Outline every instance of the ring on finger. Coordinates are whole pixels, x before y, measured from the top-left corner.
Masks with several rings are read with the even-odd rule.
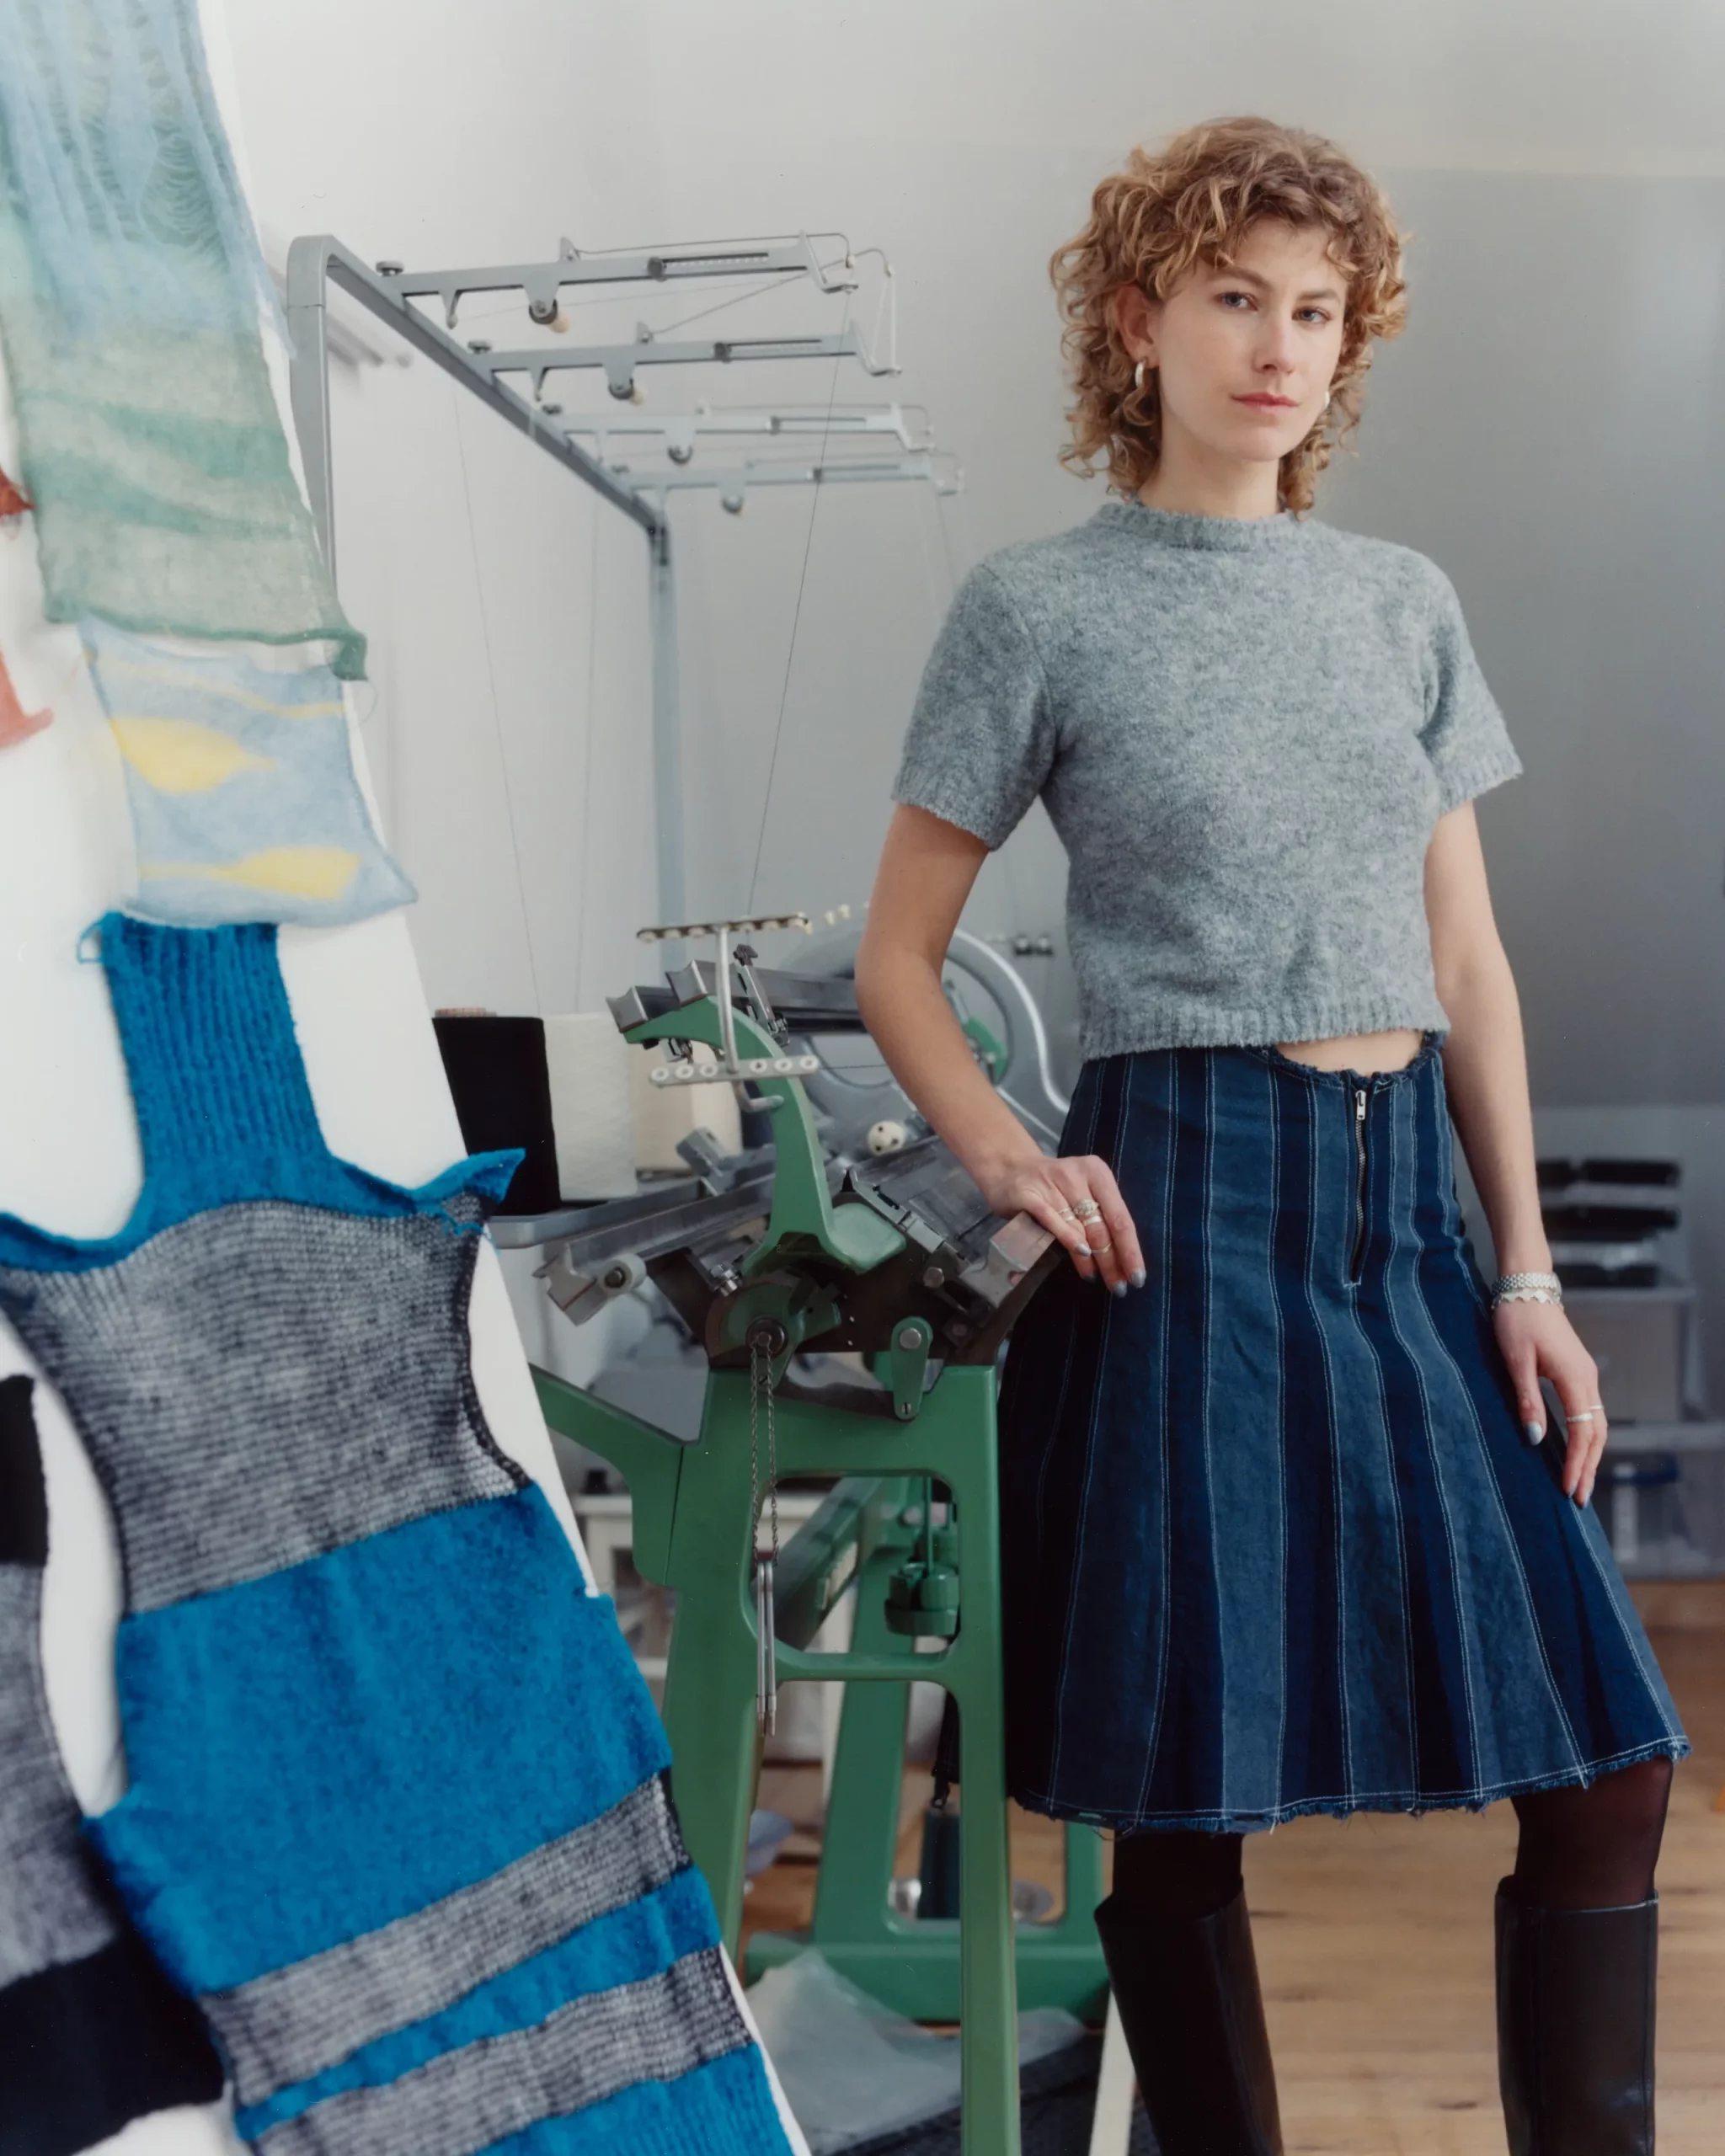
[[[1111,1239],[1106,1239],[1098,1243],[1091,1243],[1088,1246],[1092,1255],[1100,1255],[1114,1247]]]
[[[1101,1218],[1102,1208],[1093,1198],[1087,1197],[1079,1201],[1073,1209],[1076,1218],[1084,1222]]]
[[[1064,1206],[1058,1209],[1058,1217],[1068,1222],[1076,1223],[1080,1216],[1071,1206]]]

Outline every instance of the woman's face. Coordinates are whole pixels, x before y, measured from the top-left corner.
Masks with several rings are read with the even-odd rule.
[[[1326,253],[1327,235],[1320,228],[1263,220],[1250,229],[1230,268],[1197,264],[1162,302],[1152,300],[1136,286],[1123,287],[1116,301],[1118,325],[1134,359],[1144,357],[1157,368],[1166,443],[1178,433],[1213,456],[1274,463],[1301,441],[1317,419],[1338,360],[1344,323],[1347,280]]]

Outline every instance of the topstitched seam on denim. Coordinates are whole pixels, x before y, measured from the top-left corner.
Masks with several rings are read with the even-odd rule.
[[[1287,1593],[1290,1559],[1288,1477],[1286,1318],[1282,1305],[1276,1263],[1282,1209],[1282,1149],[1283,1130],[1281,1097],[1272,1074],[1266,1071],[1270,1126],[1272,1213],[1267,1251],[1267,1264],[1272,1306],[1276,1315],[1277,1353],[1275,1359],[1278,1496],[1281,1549],[1281,1570],[1276,1604],[1282,1678],[1279,1690],[1275,1787],[1283,1786],[1288,1722],[1289,1630]]]
[[[1389,1492],[1396,1524],[1396,1546],[1403,1652],[1403,1677],[1410,1766],[1415,1784],[1420,1780],[1420,1733],[1418,1710],[1413,1614],[1407,1568],[1406,1518],[1392,1435],[1387,1375],[1378,1345],[1367,1332],[1366,1342],[1378,1371],[1380,1405]],[[1393,1106],[1389,1120],[1389,1200],[1386,1209],[1388,1247],[1382,1261],[1383,1301],[1386,1310],[1393,1310],[1395,1299],[1390,1277],[1401,1248],[1397,1188],[1402,1162],[1401,1120]],[[1413,1097],[1407,1096],[1411,1118]],[[1418,1190],[1417,1172],[1413,1185]]]
[[[1214,1056],[1203,1057],[1204,1113],[1200,1139],[1201,1151],[1199,1284],[1204,1299],[1203,1327],[1204,1349],[1200,1384],[1199,1429],[1213,1577],[1220,1581],[1220,1569],[1210,1429],[1210,1382],[1214,1358],[1208,1349],[1214,1307],[1211,1234],[1211,1201],[1216,1118]],[[1221,1596],[1218,1590],[1215,1606],[1219,1682],[1222,1695],[1217,1716],[1218,1743],[1217,1786],[1225,1794],[1227,1789],[1227,1697],[1229,1662]]]
[[[1055,1686],[1056,1709],[1049,1770],[1050,1779],[1057,1778],[1065,1733],[1066,1689],[1073,1638],[1077,1625],[1077,1581],[1081,1572],[1087,1514],[1087,1498],[1096,1441],[1096,1427],[1104,1388],[1108,1327],[1114,1298],[1102,1314],[1102,1335],[1097,1345],[1090,1396],[1083,1476],[1077,1503],[1077,1530],[1071,1561],[1072,1590],[1068,1596],[1065,1627]],[[1093,1153],[1100,1110],[1101,1086],[1097,1086],[1085,1147],[1087,1154]]]
[[[1458,1637],[1469,1756],[1477,1771],[1482,1758],[1469,1645],[1469,1614],[1464,1596],[1454,1516],[1439,1454],[1432,1435],[1432,1401],[1426,1366],[1405,1335],[1398,1311],[1392,1302],[1386,1311],[1392,1332],[1407,1356],[1420,1395],[1422,1429],[1425,1432],[1432,1476],[1445,1539],[1448,1577]],[[1414,1096],[1413,1115],[1416,1160],[1415,1183],[1418,1187],[1418,1161],[1420,1149],[1419,1096]],[[1432,1096],[1434,1131],[1440,1166],[1442,1154],[1441,1130],[1437,1126],[1441,1107],[1438,1091]],[[1413,1285],[1417,1294],[1419,1287],[1419,1253],[1416,1251]],[[1431,1314],[1422,1296],[1421,1304],[1430,1326]]]
[[[1540,1656],[1540,1666],[1549,1698],[1567,1736],[1578,1765],[1582,1764],[1582,1749],[1551,1668],[1550,1651],[1542,1630],[1522,1552],[1490,1456],[1490,1449],[1468,1379],[1437,1324],[1426,1294],[1424,1280],[1417,1274],[1414,1289],[1439,1351],[1452,1369],[1465,1401],[1484,1481],[1495,1503],[1503,1538],[1513,1561],[1511,1568],[1524,1602],[1527,1621]]]
[[[1330,1455],[1332,1523],[1335,1593],[1335,1683],[1343,1776],[1350,1787],[1353,1780],[1353,1753],[1347,1680],[1348,1611],[1345,1582],[1344,1520],[1338,1403],[1329,1335],[1324,1325],[1316,1272],[1318,1204],[1317,1183],[1322,1138],[1320,1131],[1311,1150],[1311,1185],[1307,1213],[1306,1287],[1308,1311],[1317,1338],[1326,1394],[1326,1415]]]
[[[1167,1390],[1172,1267],[1165,1262],[1159,1270],[1160,1321],[1157,1331],[1160,1366],[1156,1391],[1161,1502],[1158,1508],[1160,1557],[1156,1576],[1158,1609],[1156,1631],[1157,1660],[1154,1677],[1154,1700],[1140,1782],[1140,1799],[1147,1796],[1155,1775],[1166,1704],[1172,1649],[1169,1636],[1171,1529],[1167,1497],[1170,1479]],[[1178,1139],[1167,1147],[1162,1183],[1162,1247],[1165,1253],[1172,1249],[1173,1198]],[[1166,1098],[1163,1112],[1169,1130],[1178,1132],[1179,1057],[1167,1057],[1162,1067]]]

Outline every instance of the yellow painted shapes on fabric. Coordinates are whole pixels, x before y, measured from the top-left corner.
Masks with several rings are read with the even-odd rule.
[[[154,879],[180,878],[223,882],[314,902],[335,903],[344,895],[361,865],[360,855],[350,850],[326,845],[280,846],[250,854],[230,863],[140,862],[140,877]]]
[[[147,664],[104,655],[99,662],[104,675],[124,675],[139,680],[187,691],[200,697],[217,696],[222,702],[235,704],[284,719],[315,719],[345,716],[345,704],[340,698],[314,702],[276,700],[242,688],[225,680],[217,688],[193,669],[175,669],[170,665]]]
[[[243,771],[274,768],[275,760],[255,755],[219,730],[183,719],[123,715],[110,721],[122,755],[149,786],[164,793],[187,794],[212,791]]]

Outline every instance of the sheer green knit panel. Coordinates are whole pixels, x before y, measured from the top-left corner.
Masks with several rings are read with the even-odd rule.
[[[201,51],[195,0],[0,0],[0,325],[21,436],[24,483],[34,499],[49,616],[61,621],[93,613],[137,630],[278,643],[330,638],[338,673],[352,679],[363,671],[364,643],[342,615],[294,477],[263,350],[259,307],[275,305],[219,124]]]

